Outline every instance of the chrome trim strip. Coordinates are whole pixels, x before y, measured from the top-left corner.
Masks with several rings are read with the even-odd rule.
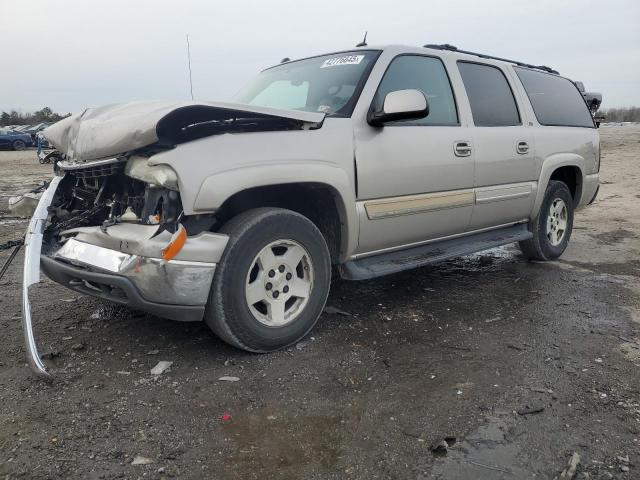
[[[42,195],[28,226],[25,236],[22,295],[22,322],[27,358],[32,369],[35,373],[43,377],[51,377],[40,357],[34,337],[28,287],[40,281],[40,256],[44,231],[48,217],[48,208],[52,202],[58,185],[63,177],[58,176],[53,178],[48,188]]]
[[[527,197],[531,195],[534,190],[535,182],[525,182],[523,183],[509,184],[475,188],[475,204],[481,204]]]
[[[108,249],[81,242],[71,238],[66,241],[59,250],[52,255],[53,259],[61,258],[73,264],[77,264],[84,265],[89,264],[94,267],[117,274],[121,270],[121,265],[131,257],[129,254]]]
[[[473,205],[474,201],[474,193],[473,189],[460,190],[396,197],[366,201],[364,205],[369,220],[373,220],[397,216],[421,213],[432,211]]]
[[[523,182],[520,183],[497,185],[432,193],[420,194],[369,200],[363,202],[366,213],[369,220],[374,220],[397,216],[414,214],[486,203],[528,197],[535,191],[536,182]]]
[[[446,236],[428,240],[422,241],[396,246],[386,248],[352,255],[348,260],[354,260],[366,257],[388,252],[410,248],[418,246],[437,242],[456,238],[484,232],[498,229],[518,224],[529,222],[529,219],[523,219],[521,220],[507,223],[485,228],[464,232],[463,233]]]

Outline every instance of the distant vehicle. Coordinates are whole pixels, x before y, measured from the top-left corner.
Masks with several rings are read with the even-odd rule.
[[[20,151],[23,150],[27,147],[32,146],[33,143],[31,135],[13,130],[4,129],[0,129],[0,148],[8,148],[12,150]]]
[[[26,126],[20,130],[23,133],[29,134],[32,138],[32,142],[35,144],[36,140],[35,138],[36,134],[51,124],[50,122],[44,122],[38,124]]]

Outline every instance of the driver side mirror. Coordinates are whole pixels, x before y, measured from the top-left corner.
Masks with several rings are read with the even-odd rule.
[[[408,89],[389,92],[385,97],[382,109],[377,111],[370,110],[367,116],[367,121],[370,125],[381,127],[387,122],[403,120],[412,120],[424,118],[429,114],[429,106],[426,97],[421,91],[414,89]]]

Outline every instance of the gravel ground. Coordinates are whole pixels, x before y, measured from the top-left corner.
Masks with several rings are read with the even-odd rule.
[[[599,201],[577,214],[572,242],[560,262],[528,264],[513,246],[359,284],[334,280],[326,312],[310,336],[290,350],[260,356],[235,350],[215,338],[204,325],[171,322],[80,296],[47,280],[32,291],[38,343],[57,376],[51,384],[33,377],[25,363],[20,317],[21,255],[1,282],[0,324],[4,332],[0,351],[0,478],[67,478],[358,479],[494,479],[559,477],[575,453],[579,456],[576,478],[640,478],[640,162],[640,126],[602,128],[603,154]],[[6,196],[27,190],[50,175],[51,167],[37,164],[34,152],[0,152],[0,208],[6,208]],[[0,243],[19,237],[27,223],[7,216],[0,217]],[[152,376],[149,370],[162,360],[174,363],[162,375]],[[448,454],[434,454],[430,448],[450,436]],[[219,380],[223,376],[239,377],[235,382]]]

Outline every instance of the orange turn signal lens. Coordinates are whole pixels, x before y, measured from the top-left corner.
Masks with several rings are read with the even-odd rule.
[[[179,224],[178,228],[172,237],[169,243],[162,251],[162,258],[166,261],[173,259],[182,249],[187,239],[187,233],[185,228],[180,224]]]

